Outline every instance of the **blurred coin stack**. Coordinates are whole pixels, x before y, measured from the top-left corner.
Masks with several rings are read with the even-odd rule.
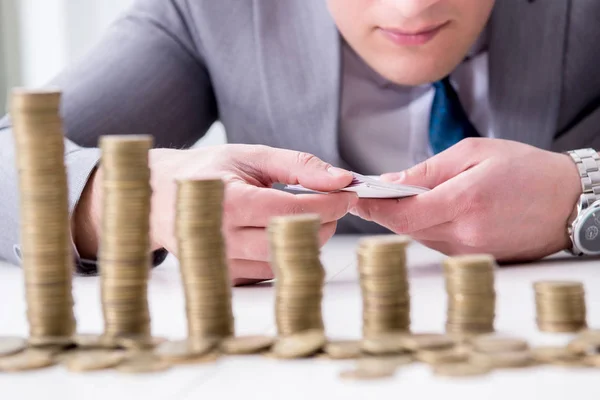
[[[443,263],[446,281],[446,290],[448,295],[446,332],[453,333],[480,334],[494,331],[495,307],[495,301],[496,297],[494,283],[494,271],[496,267],[495,259],[488,255],[468,255],[464,256],[447,258]]]
[[[102,179],[102,211],[101,234],[99,254],[99,266],[101,278],[101,296],[105,327],[105,334],[110,337],[137,336],[150,336],[150,318],[147,293],[147,285],[150,273],[151,263],[150,240],[149,236],[151,195],[150,174],[148,163],[148,153],[153,143],[152,137],[143,135],[105,136],[100,139]]]
[[[312,215],[275,217],[270,221],[268,232],[270,240],[271,262],[276,280],[275,286],[276,290],[275,309],[276,324],[279,336],[287,336],[310,330],[324,330],[321,306],[325,276],[325,272],[320,260],[320,245],[319,240],[320,216]]]
[[[549,332],[576,332],[587,327],[586,318],[585,292],[583,284],[579,282],[563,281],[543,281],[534,283],[536,310],[536,319],[537,325],[540,331]]]
[[[408,236],[386,235],[385,236],[364,238],[359,244],[358,253],[358,264],[363,305],[363,336],[367,338],[387,333],[406,332],[410,330],[410,297],[406,266],[406,249],[411,240]]]
[[[213,180],[181,180],[177,182],[176,223],[175,231],[178,243],[178,255],[184,287],[188,328],[188,336],[192,338],[224,338],[234,334],[234,319],[232,311],[231,288],[226,255],[226,246],[222,232],[223,205],[225,185],[221,179]]]
[[[11,108],[20,190],[20,231],[21,251],[26,289],[27,313],[32,343],[43,343],[45,338],[71,337],[75,333],[76,323],[73,312],[72,277],[74,267],[69,222],[67,173],[64,162],[64,134],[59,111],[61,100],[61,92],[41,91],[31,92],[19,89],[13,92]]]

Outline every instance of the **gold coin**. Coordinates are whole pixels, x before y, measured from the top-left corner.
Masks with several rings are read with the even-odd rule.
[[[451,363],[461,363],[468,362],[470,353],[467,347],[463,346],[459,346],[451,348],[445,349],[424,350],[416,351],[415,358],[420,361],[430,365],[435,365]]]
[[[19,352],[23,351],[27,347],[27,343],[24,339],[16,337],[0,337],[0,357],[10,356]]]
[[[535,360],[541,362],[545,362],[549,363],[555,360],[572,360],[579,359],[583,353],[574,352],[570,348],[562,346],[542,346],[532,348],[532,354]]]
[[[171,364],[168,362],[160,358],[143,354],[141,355],[126,359],[115,367],[116,370],[123,373],[130,373],[134,374],[149,373],[162,372],[171,368]]]
[[[4,358],[0,358],[0,371],[9,372],[13,372],[30,370],[39,369],[51,366],[55,364],[52,356],[48,352],[40,351],[33,349],[26,349],[26,350]]]
[[[72,354],[63,362],[65,367],[72,372],[80,372],[101,370],[115,367],[125,359],[125,353],[120,351],[102,350],[89,350],[87,351],[77,351]]]
[[[216,340],[206,339],[208,340],[190,339],[185,339],[187,340],[165,342],[157,346],[154,353],[159,358],[171,361],[176,360],[185,360],[201,356],[213,350],[217,344]]]
[[[584,357],[583,362],[587,365],[595,367],[600,367],[600,354],[595,354],[591,355],[588,355]]]
[[[591,366],[586,361],[585,357],[580,357],[576,359],[556,359],[548,361],[548,365],[549,364],[556,366],[559,366],[571,368],[583,368]]]
[[[433,366],[433,372],[435,375],[449,377],[468,377],[486,375],[491,371],[489,367],[484,366],[470,363],[453,363],[449,364],[442,364]]]
[[[568,350],[572,353],[576,354],[580,354],[597,353],[600,348],[600,336],[585,334],[580,334],[571,341],[567,346]]]
[[[247,336],[243,337],[231,337],[223,340],[220,344],[220,348],[223,353],[232,355],[243,354],[254,354],[262,352],[270,348],[276,340],[272,337],[266,336]]]
[[[455,345],[456,342],[451,335],[433,334],[421,333],[423,334],[402,335],[401,340],[402,346],[406,349],[413,351],[432,349],[442,349],[449,348]]]
[[[208,353],[197,357],[189,358],[191,359],[172,360],[171,362],[175,364],[181,365],[194,364],[208,364],[216,362],[222,355],[217,351],[212,351]]]
[[[523,351],[528,349],[529,347],[528,343],[524,340],[516,338],[497,336],[497,335],[484,335],[474,338],[471,342],[476,351],[487,353],[493,353],[515,351]]]
[[[300,358],[312,355],[322,349],[326,342],[326,338],[324,332],[320,330],[310,330],[304,332],[298,333],[278,339],[272,349],[273,353],[280,358]]]
[[[166,339],[161,337],[155,337],[148,335],[132,335],[130,336],[126,336],[116,337],[115,341],[118,345],[120,347],[127,350],[143,350],[155,348],[165,342],[166,342]]]
[[[501,352],[495,351],[497,352],[488,353],[472,352],[469,359],[471,363],[490,368],[514,368],[523,367],[531,365],[534,360],[531,353],[528,351],[509,351]]]
[[[406,351],[404,336],[399,333],[395,334],[391,333],[386,334],[372,335],[363,339],[361,343],[361,350],[368,354],[380,355],[402,353]]]
[[[360,357],[362,354],[362,342],[355,340],[341,340],[339,341],[331,341],[327,342],[323,349],[325,354],[332,359],[354,359]]]

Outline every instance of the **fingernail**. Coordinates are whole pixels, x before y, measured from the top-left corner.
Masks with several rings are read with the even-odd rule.
[[[390,173],[382,175],[381,178],[383,181],[390,182],[401,181],[405,179],[406,173],[404,172],[401,172],[397,173]]]
[[[353,215],[356,216],[358,216],[358,212],[356,208],[357,207],[352,207],[348,212]]]
[[[328,170],[329,174],[335,177],[337,177],[348,176],[349,172],[339,168],[333,167],[329,167]]]

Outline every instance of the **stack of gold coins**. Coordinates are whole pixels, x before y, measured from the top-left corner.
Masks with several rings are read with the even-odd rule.
[[[69,221],[67,176],[64,161],[64,135],[59,111],[61,92],[45,91],[31,92],[23,90],[15,90],[12,97],[11,116],[13,121],[20,194],[20,228],[21,252],[26,285],[27,313],[32,344],[51,344],[54,339],[71,337],[75,332],[76,323],[73,312],[72,277],[74,266],[71,244]]]
[[[582,282],[562,281],[542,281],[534,283],[536,310],[537,317],[536,320],[538,328],[542,331],[547,332],[576,332],[587,327],[586,317],[585,291]]]
[[[150,240],[149,236],[151,195],[150,172],[148,161],[148,153],[153,143],[152,137],[132,135],[130,136],[106,136],[101,138],[102,204],[101,236],[99,254],[99,266],[101,277],[101,292],[102,306],[105,323],[105,334],[110,337],[139,336],[150,336],[150,318],[147,294],[147,286],[151,265]]]
[[[359,244],[358,253],[358,265],[363,304],[363,336],[367,338],[389,333],[410,331],[410,297],[406,266],[406,249],[411,240],[408,236],[386,235],[385,236],[364,238]]]
[[[214,180],[181,180],[177,182],[176,221],[176,235],[178,243],[178,256],[180,263],[186,303],[186,310],[189,338],[222,338],[232,335],[234,331],[234,319],[232,311],[231,288],[227,262],[225,242],[222,230],[224,192],[224,182],[218,178]]]
[[[452,257],[445,260],[443,264],[446,278],[446,288],[448,296],[446,329],[447,333],[472,334],[494,332],[495,306],[496,297],[494,283],[494,271],[496,267],[495,259],[488,255],[465,255],[467,256]]]
[[[319,241],[320,217],[316,215],[302,215],[300,216],[285,216],[273,218],[270,222],[268,230],[270,240],[271,262],[276,280],[276,290],[275,313],[277,329],[280,336],[286,336],[309,330],[324,330],[321,307],[325,272],[320,260],[320,245]]]

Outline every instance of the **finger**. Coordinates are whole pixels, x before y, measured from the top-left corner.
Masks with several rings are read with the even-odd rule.
[[[334,167],[311,154],[307,153],[264,146],[248,146],[244,151],[251,152],[243,157],[241,169],[251,175],[260,175],[260,180],[269,184],[280,183],[294,185],[299,184],[310,189],[320,191],[334,191],[345,187],[353,181],[353,175],[348,171]]]
[[[229,264],[230,278],[233,283],[250,280],[269,280],[275,278],[270,265],[266,262],[252,260],[234,259],[228,259]]]
[[[409,234],[439,225],[453,220],[459,212],[456,202],[451,201],[451,197],[446,195],[447,189],[439,187],[439,190],[433,190],[414,197],[399,199],[361,199],[351,213],[369,221],[373,221],[399,234]]]
[[[230,231],[227,236],[228,242],[228,257],[234,259],[242,259],[266,262],[270,261],[270,245],[267,231],[263,228],[242,228],[234,231]],[[333,221],[322,225],[318,233],[320,246],[323,246],[335,233],[337,226],[337,222]]]
[[[322,223],[336,221],[346,215],[350,209],[356,205],[358,198],[355,193],[335,193],[323,195],[315,194],[302,194],[296,195],[275,189],[267,188],[260,188],[247,184],[235,182],[227,187],[225,213],[228,225],[242,227],[266,227],[274,216],[306,214],[319,214]]]
[[[391,173],[382,175],[381,179],[388,182],[410,185],[420,186],[432,189],[476,165],[482,160],[485,153],[485,149],[491,144],[491,140],[482,138],[470,138],[462,141],[452,147],[409,169],[399,173]]]

